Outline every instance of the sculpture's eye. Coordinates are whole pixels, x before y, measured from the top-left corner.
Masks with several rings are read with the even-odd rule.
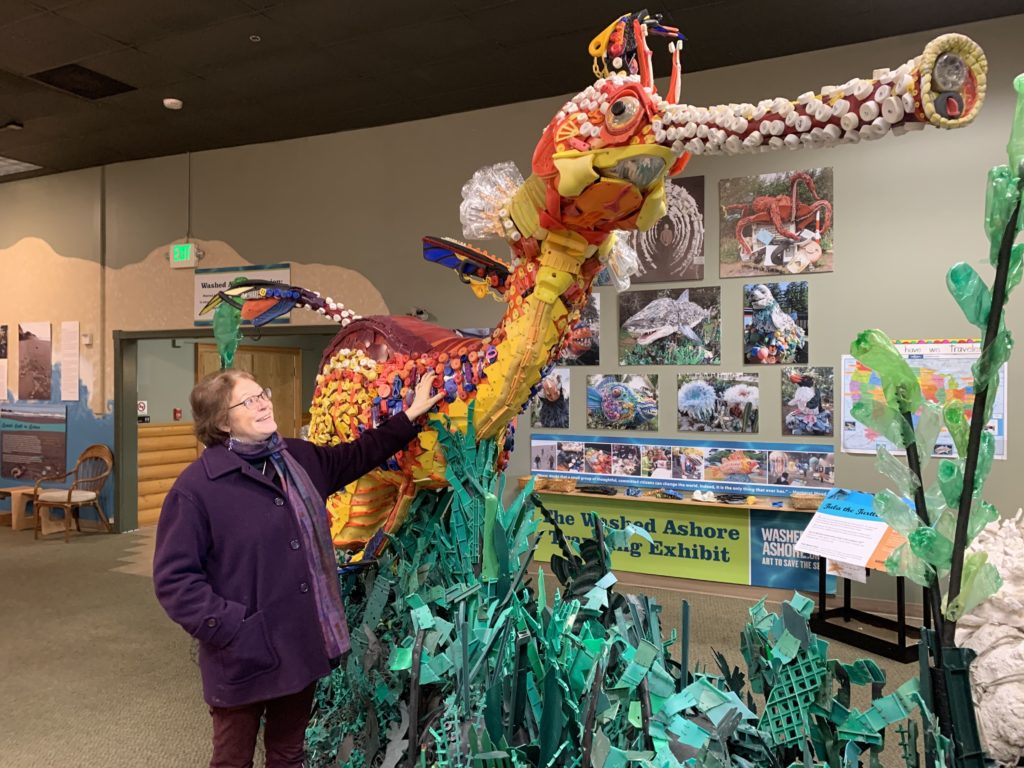
[[[938,57],[932,73],[933,80],[941,91],[958,91],[963,85],[967,78],[967,66],[964,60],[956,54],[947,52]]]
[[[640,100],[633,96],[625,95],[617,99],[611,106],[608,111],[606,122],[609,129],[614,132],[622,131],[630,126],[640,113]]]

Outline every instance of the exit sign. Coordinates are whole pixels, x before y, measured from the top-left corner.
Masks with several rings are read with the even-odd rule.
[[[195,244],[189,243],[172,245],[170,251],[170,264],[171,268],[194,268],[196,265],[196,248]]]

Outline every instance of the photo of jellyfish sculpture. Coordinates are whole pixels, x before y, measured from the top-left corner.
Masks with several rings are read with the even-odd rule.
[[[681,34],[645,13],[619,17],[590,46],[599,78],[554,115],[534,152],[531,175],[523,181],[509,163],[477,174],[465,188],[462,212],[466,237],[504,236],[514,255],[511,265],[455,240],[425,238],[426,257],[452,268],[481,296],[494,291],[509,307],[494,333],[484,340],[468,339],[410,317],[356,317],[351,311],[302,288],[250,283],[233,286],[210,301],[207,312],[224,305],[215,329],[227,360],[237,342],[236,312],[260,324],[297,307],[312,308],[343,325],[325,353],[311,408],[310,439],[323,445],[347,440],[405,408],[419,375],[438,371],[447,397],[416,443],[328,502],[335,542],[342,551],[343,587],[354,645],[344,665],[318,690],[317,716],[307,735],[311,765],[483,765],[565,765],[621,763],[637,749],[669,766],[708,751],[707,741],[654,727],[645,704],[657,700],[659,723],[690,731],[675,714],[710,705],[712,683],[692,688],[656,672],[662,641],[649,622],[622,647],[606,632],[625,597],[603,606],[609,580],[587,587],[600,568],[573,554],[563,570],[567,592],[550,605],[524,583],[535,519],[525,494],[506,510],[499,503],[515,418],[564,343],[599,271],[608,264],[618,287],[625,287],[635,256],[615,249],[614,231],[649,229],[664,212],[664,178],[682,170],[690,153],[716,154],[860,140],[857,130],[842,133],[838,112],[863,112],[867,139],[908,126],[960,127],[973,120],[983,100],[985,64],[979,48],[961,35],[939,37],[914,61],[812,97],[706,108],[679,104]],[[647,35],[669,36],[673,65],[667,100],[656,91]],[[639,702],[640,728],[628,721],[631,699]],[[614,722],[605,720],[613,699],[619,704]],[[961,63],[951,76],[943,60]],[[953,89],[941,78],[963,77]]]

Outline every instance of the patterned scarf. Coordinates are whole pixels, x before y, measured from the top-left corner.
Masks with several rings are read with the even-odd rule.
[[[232,439],[227,442],[228,449],[250,462],[269,458],[282,479],[283,487],[303,538],[305,554],[309,571],[312,575],[312,586],[326,651],[329,659],[336,659],[349,649],[350,643],[346,617],[340,595],[336,557],[330,532],[325,504],[304,468],[292,457],[280,435],[276,433],[263,442],[243,443]]]

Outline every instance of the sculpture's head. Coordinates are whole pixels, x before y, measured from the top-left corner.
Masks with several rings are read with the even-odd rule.
[[[663,26],[645,12],[620,17],[591,44],[598,81],[568,101],[547,126],[533,155],[532,172],[546,183],[546,194],[540,224],[546,229],[567,229],[581,234],[590,243],[597,246],[614,230],[646,230],[665,214],[665,177],[681,172],[689,156],[680,142],[670,141],[661,125],[671,103],[660,96],[655,88],[646,39],[648,33],[661,34],[674,39],[670,45],[674,60],[673,82],[678,80],[678,51],[675,40],[681,38],[677,31]]]
[[[753,287],[750,292],[750,304],[755,309],[762,309],[770,307],[775,303],[774,297],[767,285],[759,284]]]

